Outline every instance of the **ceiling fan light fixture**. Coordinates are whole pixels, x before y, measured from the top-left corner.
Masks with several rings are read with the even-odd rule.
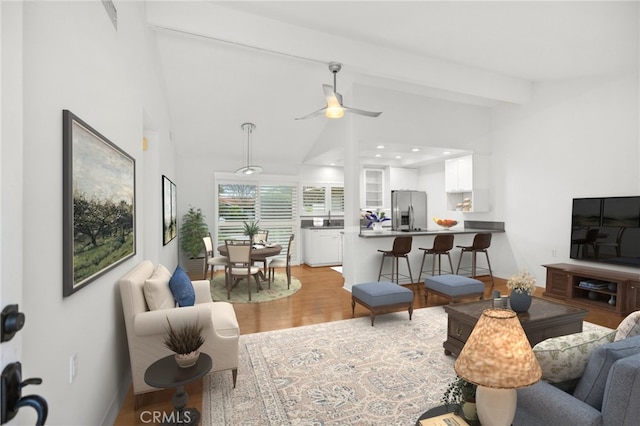
[[[306,115],[306,116],[295,118],[297,120],[307,119],[318,116],[324,113],[326,118],[338,119],[344,117],[345,111],[356,114],[371,117],[378,117],[382,112],[373,112],[354,108],[343,105],[342,96],[341,94],[337,92],[337,80],[336,75],[341,69],[341,64],[336,62],[331,62],[329,65],[329,69],[333,75],[333,86],[323,84],[323,89],[327,103],[325,107]]]
[[[235,171],[235,174],[242,175],[249,175],[258,174],[262,172],[262,167],[252,164],[252,133],[256,126],[252,123],[243,123],[241,127],[243,131],[243,136],[246,132],[246,147],[247,157],[246,166],[240,168]]]
[[[328,106],[325,111],[325,116],[328,118],[342,118],[344,115],[344,110],[345,109],[340,106]]]

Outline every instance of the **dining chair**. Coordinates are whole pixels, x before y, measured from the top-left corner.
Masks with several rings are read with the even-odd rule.
[[[253,244],[258,244],[265,245],[267,244],[269,231],[267,230],[261,230],[261,231],[253,235]],[[266,259],[258,260],[254,261],[254,263],[259,262],[257,263],[262,263],[262,269],[265,276],[267,275],[267,259],[265,258]]]
[[[256,244],[266,244],[268,240],[268,236],[269,232],[268,230],[263,230],[253,235],[253,243]]]
[[[286,268],[286,272],[287,278],[288,289],[290,288],[291,280],[291,252],[294,238],[294,234],[291,234],[289,240],[287,247],[287,252],[285,258],[276,258],[270,261],[268,267],[268,273],[269,289],[271,284],[274,280],[275,274],[275,268]]]
[[[210,270],[210,279],[212,279],[214,270],[216,266],[223,266],[225,270],[225,276],[227,272],[228,257],[220,255],[215,257],[215,250],[213,246],[213,241],[210,233],[208,233],[207,236],[203,237],[203,243],[205,247],[205,259],[203,279],[206,279],[207,271]]]
[[[260,290],[260,283],[259,279],[260,269],[258,266],[254,266],[251,257],[252,244],[251,240],[225,240],[225,244],[228,258],[227,275],[226,283],[228,300],[230,297],[230,292],[237,283],[244,278],[247,278],[248,298],[251,302],[251,276],[253,276],[256,282],[257,292]]]

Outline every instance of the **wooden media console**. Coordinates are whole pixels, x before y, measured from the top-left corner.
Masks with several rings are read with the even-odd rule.
[[[545,296],[561,299],[570,304],[588,308],[593,308],[616,313],[623,316],[640,309],[640,272],[637,274],[571,264],[560,263],[543,265],[547,270]]]

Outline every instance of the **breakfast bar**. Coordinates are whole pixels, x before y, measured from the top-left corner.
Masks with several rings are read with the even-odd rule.
[[[343,265],[343,274],[345,279],[344,288],[350,292],[353,284],[377,281],[381,258],[378,249],[391,250],[395,237],[402,236],[413,236],[412,250],[409,254],[409,259],[415,282],[421,282],[418,276],[423,254],[419,247],[427,248],[432,247],[435,236],[440,234],[447,233],[455,235],[454,248],[451,252],[454,267],[457,263],[460,254],[457,245],[471,245],[474,235],[480,232],[489,232],[493,234],[491,253],[494,247],[499,247],[506,244],[504,236],[504,222],[465,221],[464,224],[448,229],[435,229],[404,231],[394,231],[388,228],[378,231],[363,229],[353,233],[346,229],[344,233],[345,245],[345,261]]]

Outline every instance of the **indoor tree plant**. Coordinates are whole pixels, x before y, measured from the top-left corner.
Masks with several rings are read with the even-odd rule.
[[[203,327],[198,322],[192,323],[187,323],[183,326],[175,329],[167,317],[168,326],[167,331],[164,337],[163,342],[166,347],[175,353],[175,359],[179,366],[184,368],[189,367],[195,364],[199,357],[199,350],[205,340],[202,334]]]
[[[463,377],[457,376],[453,381],[449,383],[442,398],[442,402],[446,405],[459,405],[459,410],[461,409],[464,417],[469,420],[475,420],[477,417],[477,413],[475,403],[475,398],[477,385],[467,381]]]
[[[203,238],[208,234],[208,228],[205,222],[205,217],[200,208],[196,208],[190,205],[188,211],[183,215],[180,233],[181,243],[182,250],[189,260],[187,269],[190,274],[202,273],[204,269],[204,257],[201,256],[203,249]]]

